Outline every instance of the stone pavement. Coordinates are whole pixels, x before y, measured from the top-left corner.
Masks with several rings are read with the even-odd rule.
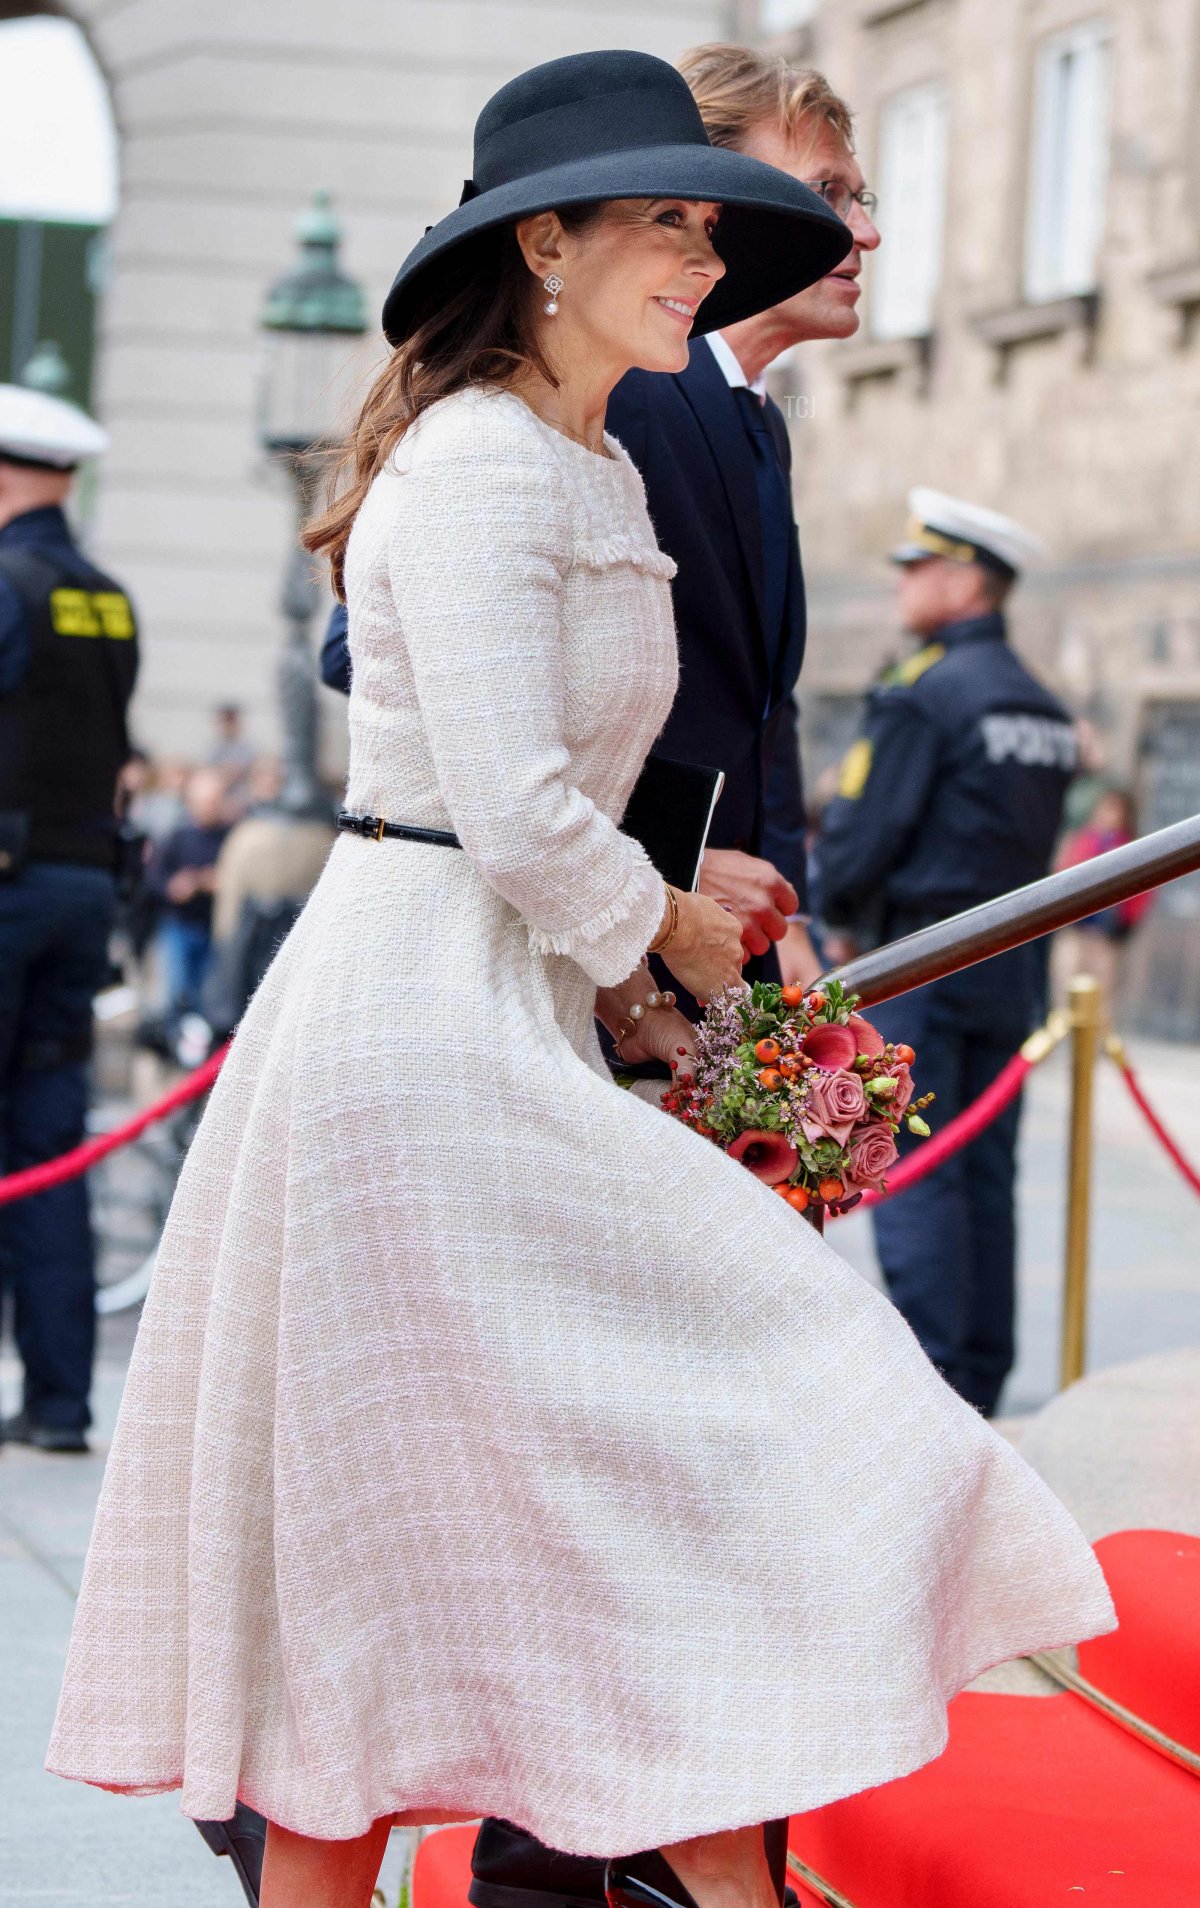
[[[108,1908],[238,1908],[243,1899],[226,1863],[212,1857],[170,1796],[130,1801],[50,1778],[42,1766],[107,1440],[115,1418],[135,1322],[129,1316],[104,1321],[95,1397],[97,1454],[87,1459],[51,1458],[9,1446],[0,1459],[0,1907]],[[1200,1202],[1157,1151],[1113,1069],[1101,1070],[1098,1106],[1090,1364],[1095,1368],[1200,1342]],[[1062,1052],[1036,1073],[1028,1094],[1022,1146],[1021,1357],[1005,1402],[1009,1413],[1029,1413],[1052,1397],[1056,1382],[1067,1068]],[[1200,1163],[1200,1055],[1140,1042],[1131,1049],[1156,1107],[1193,1157]],[[832,1240],[867,1276],[875,1276],[868,1221],[853,1215],[832,1229]],[[405,1853],[401,1836],[393,1836],[384,1873],[389,1908],[394,1908]],[[17,1370],[11,1357],[0,1360],[0,1386],[6,1410],[14,1407]]]

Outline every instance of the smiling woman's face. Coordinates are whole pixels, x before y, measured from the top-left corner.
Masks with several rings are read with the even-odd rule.
[[[575,233],[563,228],[554,214],[537,215],[516,228],[528,263],[540,268],[542,246],[554,247],[559,257],[546,265],[564,280],[555,317],[543,315],[544,295],[535,307],[539,324],[552,328],[555,357],[584,353],[593,364],[611,365],[618,376],[627,368],[677,372],[687,366],[689,332],[703,300],[726,270],[713,245],[720,205],[667,199],[610,201],[596,217]]]

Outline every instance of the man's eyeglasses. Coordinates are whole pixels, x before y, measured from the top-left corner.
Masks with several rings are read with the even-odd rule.
[[[852,191],[843,181],[828,179],[818,179],[803,182],[812,190],[843,220],[848,218],[852,205],[857,203],[868,217],[872,217],[877,207],[878,201],[876,193],[866,189]]]

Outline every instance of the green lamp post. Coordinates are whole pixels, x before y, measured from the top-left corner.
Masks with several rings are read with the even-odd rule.
[[[294,228],[300,254],[296,265],[269,289],[260,319],[263,341],[258,393],[258,437],[265,451],[288,472],[295,501],[297,528],[309,517],[316,501],[324,452],[344,429],[351,341],[368,330],[363,288],[339,271],[338,255],[341,233],[327,193],[319,191]],[[329,805],[318,777],[318,719],[315,672],[310,631],[320,596],[311,561],[295,539],[284,574],[281,605],[287,628],[279,675],[284,773],[278,808],[293,816],[329,816]]]
[[[20,383],[24,386],[52,397],[65,398],[70,390],[71,374],[58,343],[52,339],[39,342],[21,372]]]

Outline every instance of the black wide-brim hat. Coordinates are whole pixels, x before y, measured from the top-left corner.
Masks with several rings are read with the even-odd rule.
[[[691,334],[699,335],[728,326],[788,299],[835,268],[852,246],[852,234],[816,193],[779,169],[710,143],[698,106],[681,74],[663,60],[635,51],[604,51],[567,56],[533,68],[501,88],[483,107],[475,126],[473,176],[465,183],[461,204],[426,233],[402,264],[383,307],[383,329],[390,343],[401,344],[431,301],[470,241],[490,230],[557,207],[631,198],[675,198],[723,205],[713,244],[727,270],[700,306]]]

